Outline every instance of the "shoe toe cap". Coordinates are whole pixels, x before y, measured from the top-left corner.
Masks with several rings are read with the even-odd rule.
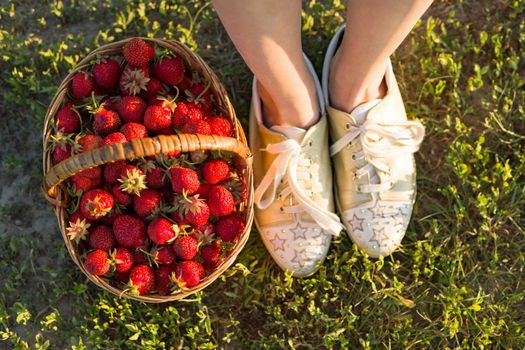
[[[389,204],[377,205],[371,208],[362,208],[350,209],[345,212],[345,226],[350,237],[357,246],[372,257],[387,256],[391,254],[399,247],[404,236],[410,219],[412,208],[412,203],[405,204]]]
[[[262,239],[271,255],[278,265],[285,271],[291,271],[293,276],[298,277],[306,277],[316,272],[320,263],[325,259],[331,240],[331,236],[323,231],[319,228],[304,228],[300,229],[296,228],[268,228],[260,230]]]

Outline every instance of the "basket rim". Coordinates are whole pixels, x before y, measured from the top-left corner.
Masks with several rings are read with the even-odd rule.
[[[89,53],[72,69],[62,81],[49,105],[44,122],[43,135],[43,168],[44,180],[58,165],[74,163],[82,156],[99,162],[103,159],[101,153],[107,151],[113,151],[117,153],[123,149],[132,149],[139,146],[143,141],[161,143],[165,141],[180,139],[179,145],[192,139],[202,145],[214,145],[218,147],[224,144],[234,144],[239,146],[237,154],[245,161],[245,179],[248,193],[243,214],[245,221],[245,230],[240,234],[235,242],[235,247],[229,251],[228,255],[220,266],[207,276],[196,286],[175,294],[164,296],[158,294],[142,295],[133,295],[122,291],[109,283],[101,277],[92,275],[85,271],[75,248],[66,233],[66,211],[63,204],[68,199],[63,185],[59,184],[55,187],[56,191],[49,194],[47,190],[51,188],[43,183],[44,195],[53,207],[64,242],[73,261],[79,268],[93,283],[115,295],[143,302],[158,303],[173,301],[184,298],[203,289],[213,282],[226,270],[231,266],[247,242],[252,226],[254,215],[253,203],[254,199],[252,157],[245,134],[239,121],[226,91],[219,79],[203,59],[181,42],[166,39],[139,37],[144,40],[165,48],[184,58],[186,66],[198,71],[200,75],[212,83],[210,89],[215,97],[218,105],[225,110],[234,127],[234,137],[220,137],[216,136],[183,134],[173,135],[162,135],[140,139],[134,139],[122,144],[109,145],[71,157],[58,164],[53,165],[51,159],[51,150],[48,146],[52,130],[51,121],[67,97],[69,83],[73,75],[89,66],[91,61],[99,55],[112,55],[108,52],[120,50],[123,45],[134,37],[130,37],[125,39],[100,46]]]

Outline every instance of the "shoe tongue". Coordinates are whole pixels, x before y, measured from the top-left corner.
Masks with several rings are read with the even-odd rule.
[[[288,138],[288,139],[292,139],[296,141],[297,141],[300,145],[306,133],[306,130],[298,127],[288,126],[275,125],[270,128],[270,129],[274,131],[282,134]]]
[[[362,104],[358,106],[350,113],[354,118],[357,124],[359,125],[364,123],[366,119],[366,117],[369,111],[370,110],[374,107],[381,102],[381,99],[375,99],[368,102]]]

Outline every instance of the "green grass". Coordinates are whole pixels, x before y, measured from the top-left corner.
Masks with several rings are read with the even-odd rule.
[[[426,126],[428,136],[417,156],[419,194],[412,221],[401,250],[385,260],[372,260],[360,253],[346,236],[336,239],[322,268],[314,277],[300,280],[283,275],[269,257],[255,231],[234,266],[208,288],[185,301],[162,305],[148,305],[114,297],[88,282],[69,259],[51,210],[39,192],[41,176],[41,130],[46,108],[62,78],[87,52],[102,44],[134,35],[174,38],[188,44],[208,61],[223,81],[245,126],[249,106],[251,75],[222,28],[212,8],[199,1],[109,1],[1,1],[0,18],[0,145],[1,176],[0,215],[0,349],[81,349],[152,349],[169,348],[192,349],[320,349],[324,348],[403,349],[525,349],[525,74],[525,3],[521,0],[436,2],[392,59],[410,117],[418,117]],[[343,20],[343,6],[336,0],[319,2],[304,2],[303,26],[305,49],[320,71],[323,53],[331,36]]]

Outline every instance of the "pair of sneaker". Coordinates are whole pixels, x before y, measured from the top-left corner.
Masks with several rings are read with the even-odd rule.
[[[321,112],[321,119],[307,130],[293,127],[275,126],[267,129],[262,120],[262,109],[255,78],[253,84],[252,108],[250,114],[250,146],[254,153],[255,197],[255,223],[266,247],[277,264],[285,271],[291,271],[294,276],[305,277],[314,273],[326,256],[333,236],[338,236],[344,228],[354,243],[372,257],[384,256],[391,253],[399,246],[408,226],[416,193],[414,153],[418,150],[424,136],[424,128],[419,122],[407,120],[401,96],[389,61],[385,77],[387,92],[383,99],[368,102],[357,107],[349,114],[331,107],[328,92],[328,80],[330,64],[344,33],[343,26],[335,35],[328,48],[323,68],[322,87],[310,62],[305,55],[305,62],[314,79]]]

